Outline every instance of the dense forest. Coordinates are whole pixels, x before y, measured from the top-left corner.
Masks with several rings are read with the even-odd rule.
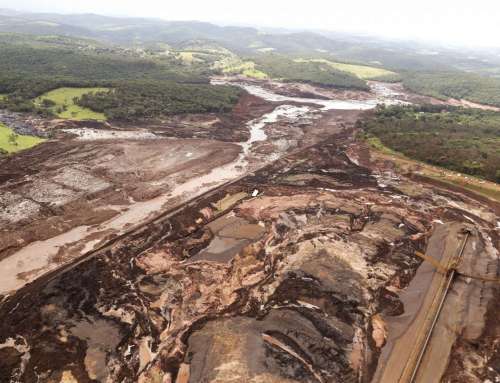
[[[2,78],[2,87],[0,91],[11,91],[17,88],[8,89],[8,78],[16,79],[20,77],[54,79],[54,81],[64,80],[89,81],[105,81],[121,79],[141,79],[172,80],[182,82],[207,82],[208,69],[194,66],[187,68],[172,60],[157,60],[132,57],[110,53],[96,53],[80,52],[76,49],[46,48],[34,48],[29,46],[1,44],[0,48],[2,52],[0,56],[0,71]]]
[[[241,92],[237,87],[223,86],[216,86],[205,84],[182,84],[169,81],[137,81],[119,83],[110,91],[86,94],[76,100],[77,104],[97,112],[103,113],[110,119],[119,119],[124,120],[152,118],[181,113],[218,112],[228,112],[237,101]]]
[[[418,72],[406,73],[404,77],[403,84],[409,89],[415,92],[442,99],[452,98],[463,99],[487,105],[500,106],[500,78],[485,77],[475,74],[455,71],[457,72]]]
[[[369,88],[365,82],[357,77],[346,72],[334,69],[326,63],[310,61],[298,62],[291,59],[285,56],[276,54],[267,54],[252,58],[252,61],[256,63],[256,69],[262,71],[272,78],[280,79],[286,81],[295,81],[334,87],[351,89],[368,90]]]
[[[0,94],[7,94],[0,101],[0,107],[20,112],[32,112],[47,116],[51,115],[51,109],[34,103],[33,99],[48,91],[62,87],[104,87],[115,88],[116,92],[103,97],[110,102],[105,103],[110,115],[131,116],[135,115],[150,114],[158,115],[159,104],[171,99],[172,105],[163,105],[167,114],[174,113],[200,112],[226,109],[235,102],[236,90],[231,91],[224,87],[212,87],[209,83],[210,68],[202,65],[184,65],[176,59],[171,57],[151,58],[143,58],[110,53],[83,52],[75,48],[34,47],[27,44],[12,44],[0,41]],[[124,97],[121,103],[131,104],[127,111],[117,104],[117,96]],[[139,108],[147,101],[149,105],[145,108]],[[92,104],[89,99],[81,101]]]
[[[53,39],[23,35],[8,34],[0,38],[0,94],[7,94],[0,101],[0,107],[14,111],[36,113],[43,116],[52,116],[51,108],[32,102],[35,98],[51,90],[62,87],[99,87],[114,88],[112,92],[87,97],[79,100],[80,105],[85,105],[96,111],[101,111],[111,118],[153,117],[165,114],[227,110],[235,101],[236,92],[224,87],[212,87],[209,83],[209,77],[214,71],[211,65],[194,60],[188,65],[175,55],[163,54],[148,56],[146,51],[140,50],[144,57],[139,56],[134,50],[98,45],[86,40],[66,38]],[[297,81],[344,88],[368,90],[366,83],[355,76],[320,62],[297,62],[283,55],[265,54],[257,56],[256,66],[271,77],[291,81]]]
[[[385,146],[402,153],[412,158],[460,172],[484,178],[496,182],[500,182],[500,113],[479,110],[431,105],[423,106],[404,106],[380,107],[373,118],[360,123],[366,135],[378,137]]]

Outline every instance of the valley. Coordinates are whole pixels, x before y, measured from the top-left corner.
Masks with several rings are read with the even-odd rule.
[[[369,47],[310,33],[266,33],[247,28],[214,26],[202,23],[69,15],[63,20],[57,14],[0,16],[0,51],[10,53],[0,58],[0,163],[0,382],[97,383],[170,383],[497,382],[500,378],[499,274],[500,191],[497,179],[498,106],[494,96],[496,79],[482,92],[428,90],[438,73],[428,69],[443,65],[491,65],[449,52],[424,62],[432,77],[417,71],[421,57],[401,46],[385,55],[383,64]],[[477,82],[476,74],[461,73],[469,85]],[[439,71],[440,82],[448,79]]]
[[[242,82],[238,78],[214,78],[213,83],[233,83],[246,91],[230,115],[178,116],[162,123],[133,125],[75,121],[41,127],[54,138],[4,164],[3,180],[2,245],[0,264],[3,297],[1,334],[11,334],[0,350],[4,361],[0,370],[31,382],[36,376],[50,382],[68,378],[81,382],[100,380],[153,382],[164,378],[179,382],[197,382],[203,377],[220,381],[305,381],[317,382],[377,379],[397,381],[379,374],[396,373],[398,369],[378,370],[391,363],[392,327],[403,311],[412,317],[422,312],[409,307],[418,304],[411,292],[423,270],[415,251],[430,251],[426,241],[440,235],[453,243],[459,226],[472,230],[480,246],[477,256],[486,263],[462,265],[482,275],[495,275],[495,232],[498,204],[484,205],[463,195],[416,182],[370,159],[369,148],[355,140],[355,122],[379,103],[405,103],[398,93],[377,82],[370,91],[317,98],[312,96],[325,90],[312,87],[307,98],[297,85],[272,82]],[[490,284],[456,285],[484,298],[477,308],[485,319],[489,301],[495,294]],[[477,328],[468,342],[480,338],[484,324],[464,318],[460,326]],[[440,351],[453,360],[463,358],[451,350],[451,346]],[[225,125],[233,135],[217,134]],[[408,324],[398,325],[398,331],[410,331]],[[426,275],[439,275],[430,267]],[[325,360],[325,352],[336,356]]]

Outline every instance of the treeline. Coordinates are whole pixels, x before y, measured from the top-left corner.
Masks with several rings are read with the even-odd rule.
[[[409,157],[452,170],[480,177],[500,183],[500,113],[479,110],[431,105],[422,106],[404,106],[382,107],[378,108],[375,117],[360,123],[365,133],[369,136],[377,136],[385,146],[402,153]]]
[[[297,62],[287,57],[277,54],[267,54],[251,58],[256,64],[256,69],[265,73],[272,78],[281,79],[285,81],[293,81],[346,89],[369,90],[366,82],[348,73],[337,70],[325,63],[309,61],[307,62]]]
[[[207,82],[207,76],[210,72],[202,67],[195,67],[186,68],[178,64],[175,59],[166,59],[158,60],[133,57],[109,53],[96,53],[82,52],[75,48],[50,48],[44,47],[36,48],[25,45],[4,44],[0,44],[0,69],[3,76],[10,75],[21,75],[51,77],[58,79],[91,80],[144,79],[171,80],[181,82]]]
[[[130,120],[154,118],[170,115],[184,113],[225,112],[230,111],[239,98],[241,92],[238,88],[229,86],[216,86],[205,84],[182,84],[169,81],[137,81],[117,83],[110,91],[87,94],[75,100],[77,104],[97,112],[104,113],[109,119]]]
[[[495,106],[500,106],[500,79],[483,77],[479,75],[462,72],[412,72],[405,74],[403,81],[404,86],[414,92],[442,99],[454,98],[457,99],[464,99],[478,103]]]

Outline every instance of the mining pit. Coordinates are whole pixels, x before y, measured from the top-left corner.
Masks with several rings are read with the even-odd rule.
[[[148,123],[43,122],[39,129],[54,138],[31,150],[3,159],[0,165],[0,382],[220,382],[400,382],[428,319],[427,312],[445,275],[415,253],[420,252],[440,263],[454,259],[467,231],[457,275],[442,309],[416,377],[417,382],[494,382],[500,380],[498,284],[464,275],[492,278],[499,276],[498,206],[400,174],[391,164],[372,161],[368,147],[356,139],[355,122],[378,103],[412,102],[388,86],[376,83],[371,93],[353,94],[294,84],[236,83],[247,91],[230,115],[189,115]]]

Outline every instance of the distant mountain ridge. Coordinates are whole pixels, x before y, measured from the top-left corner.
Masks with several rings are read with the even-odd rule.
[[[420,44],[409,42],[399,42],[333,32],[270,30],[264,32],[254,27],[230,26],[221,26],[201,21],[168,21],[152,18],[115,17],[92,14],[29,13],[0,8],[0,32],[19,33],[37,35],[56,35],[92,39],[111,44],[126,46],[147,46],[157,44],[165,44],[175,47],[187,45],[192,41],[203,41],[212,42],[243,56],[273,52],[298,56],[329,56],[341,61],[364,63],[396,70],[444,70],[457,69],[474,71],[500,67],[500,52],[468,52],[450,49],[426,49]],[[430,55],[430,51],[437,54]]]

